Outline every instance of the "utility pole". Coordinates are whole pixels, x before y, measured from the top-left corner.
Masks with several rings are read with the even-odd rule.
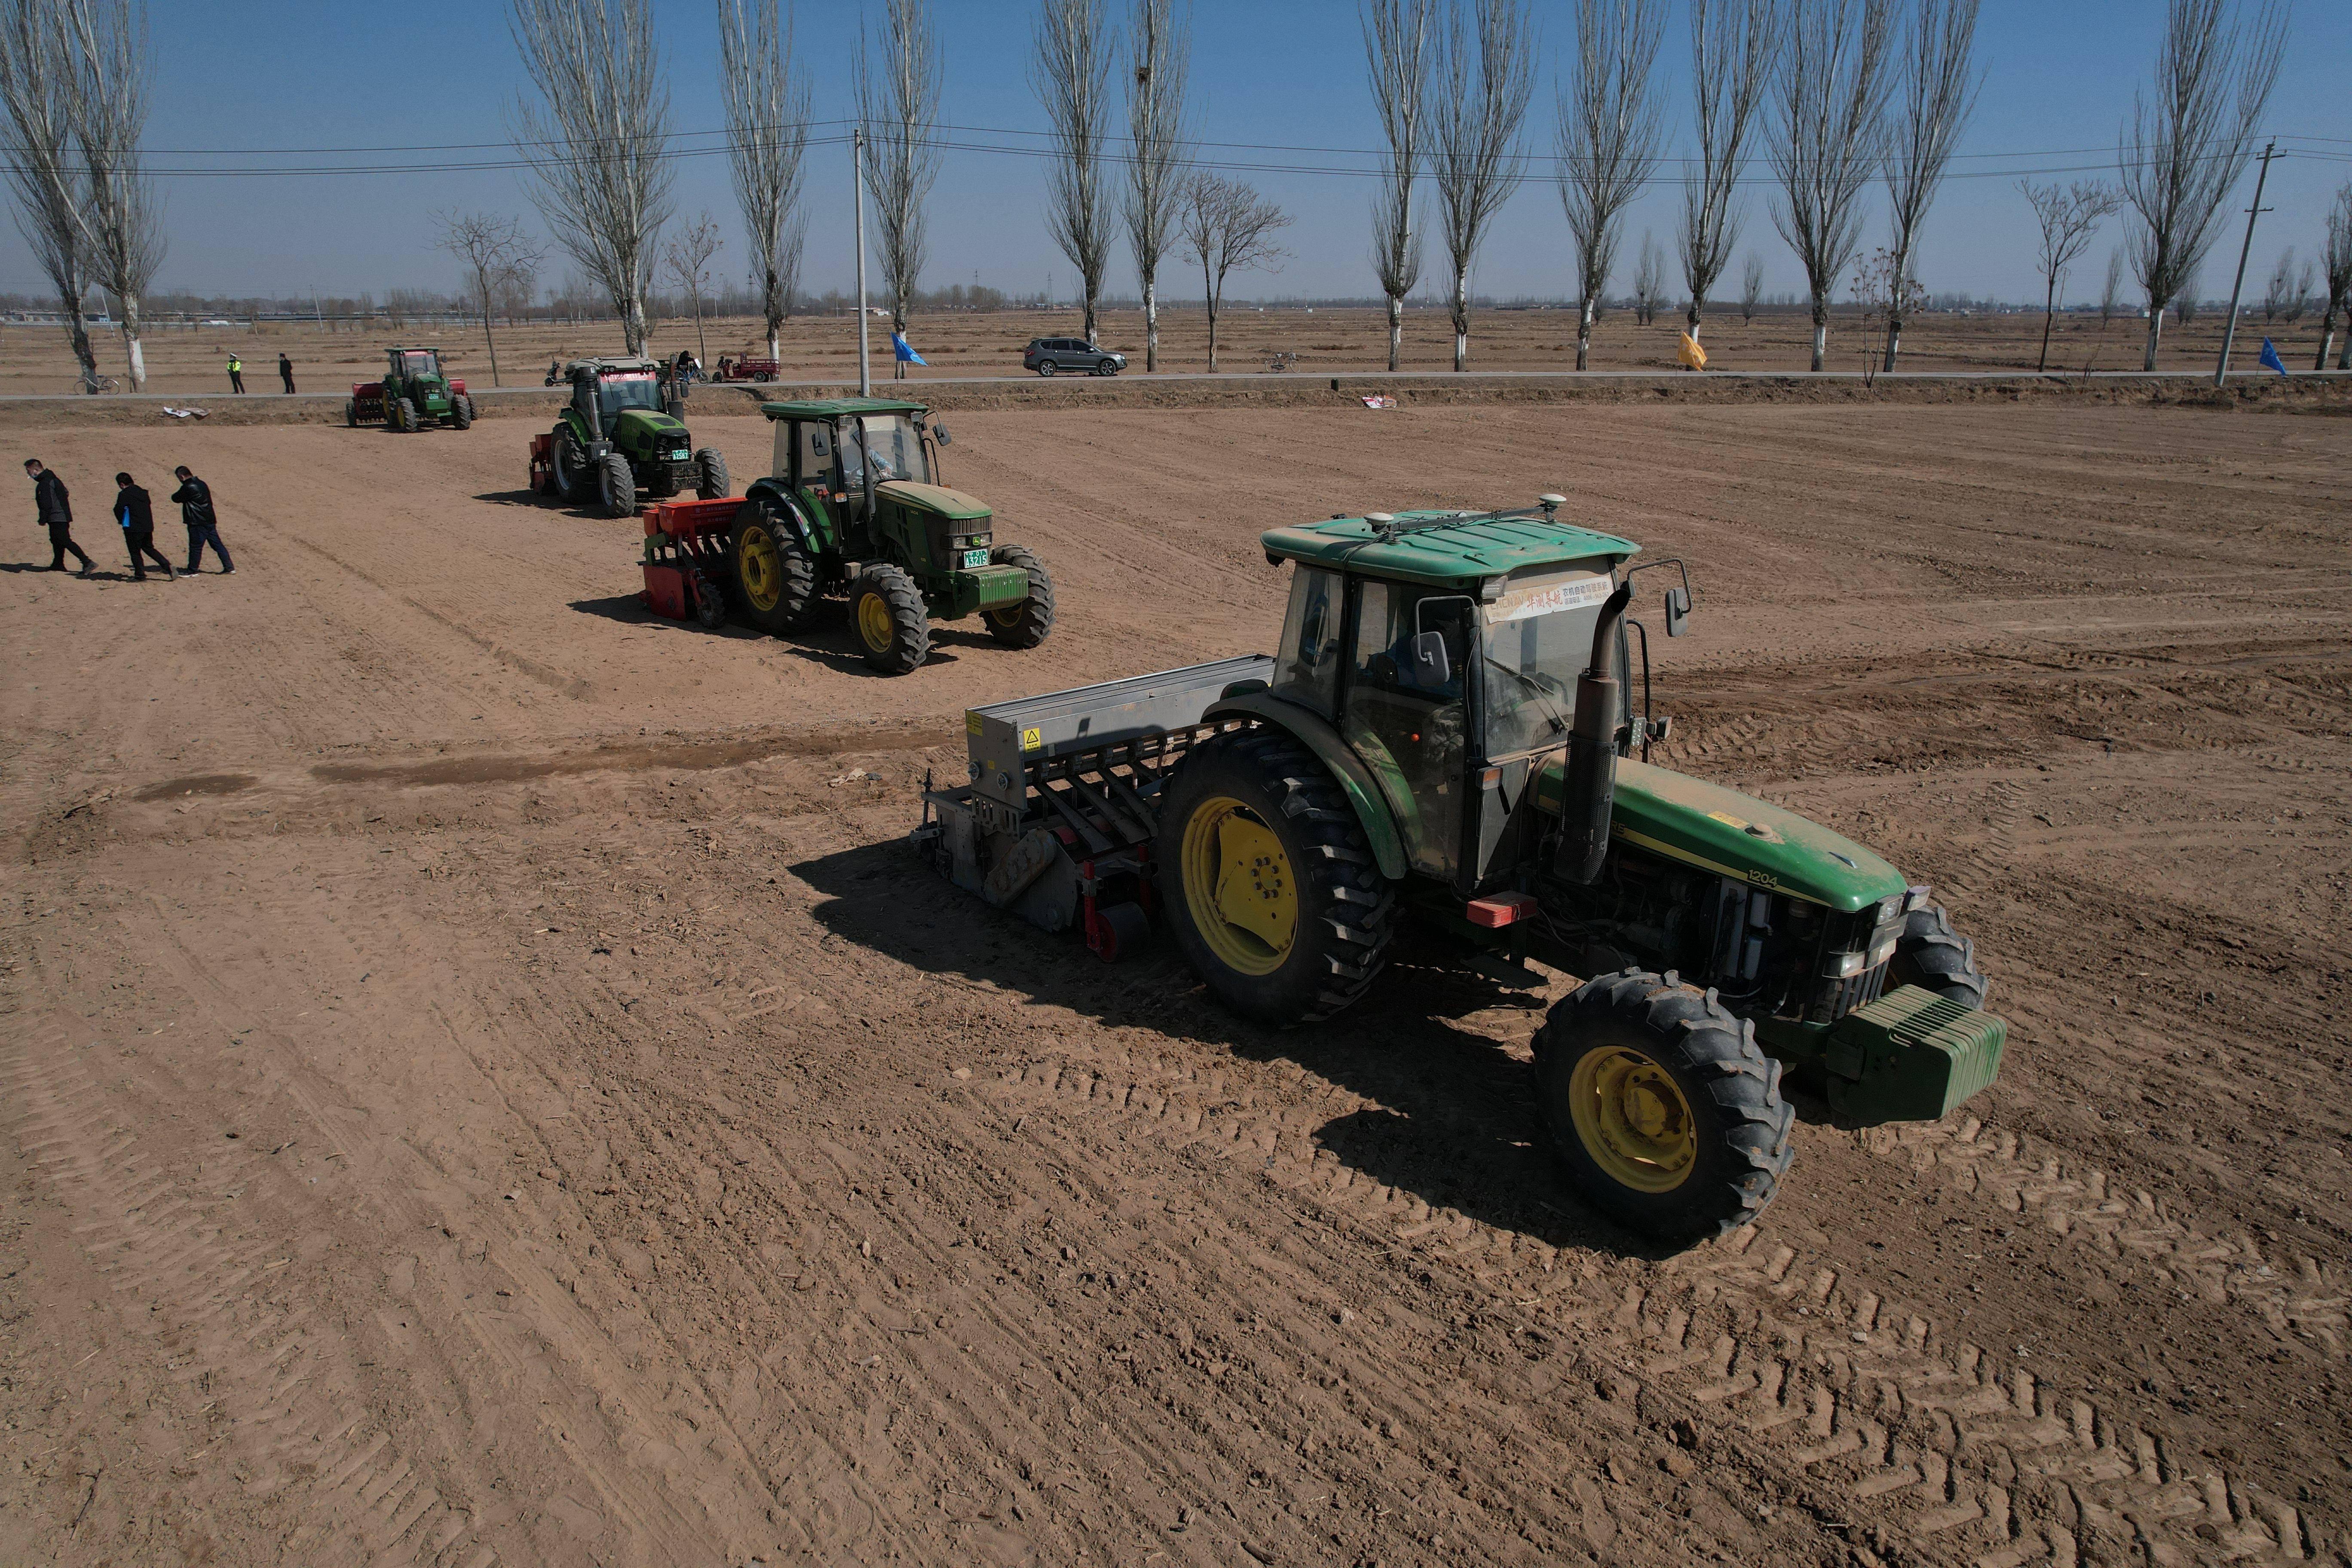
[[[853,129],[855,221],[854,229],[856,250],[856,301],[858,322],[858,367],[860,396],[871,396],[868,327],[866,314],[866,264],[863,195],[866,133],[862,125]]]
[[[2269,166],[2274,154],[2275,145],[2274,142],[2265,144],[2252,205],[2248,210],[2249,218],[2231,297],[2229,315],[2213,383],[2217,389],[2223,386],[2228,371],[2246,268],[2256,221],[2263,209],[2262,197]]]

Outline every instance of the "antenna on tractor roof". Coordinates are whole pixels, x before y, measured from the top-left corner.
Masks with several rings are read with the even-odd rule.
[[[1565,503],[1566,497],[1557,493],[1546,492],[1537,497],[1549,521],[1554,520],[1558,509]]]
[[[1393,515],[1387,512],[1370,512],[1365,514],[1364,521],[1382,541],[1392,542],[1401,532]]]

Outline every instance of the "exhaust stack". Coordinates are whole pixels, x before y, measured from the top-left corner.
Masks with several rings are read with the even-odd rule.
[[[1553,867],[1556,876],[1580,885],[1589,885],[1598,879],[1607,852],[1613,803],[1616,718],[1620,705],[1621,682],[1613,672],[1616,633],[1633,593],[1630,583],[1620,585],[1605,603],[1595,628],[1590,666],[1579,679],[1569,753],[1565,765],[1561,837]]]

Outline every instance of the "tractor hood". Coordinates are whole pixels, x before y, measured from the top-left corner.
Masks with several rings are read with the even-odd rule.
[[[681,442],[688,438],[687,426],[679,420],[664,412],[643,408],[625,408],[619,411],[613,422],[612,438],[619,439],[625,431],[640,431],[648,438],[658,436],[673,436]]]
[[[950,520],[988,520],[993,511],[987,502],[951,488],[908,480],[887,480],[876,487],[877,496],[887,499],[908,510],[929,514]]]
[[[1732,790],[1656,766],[1621,757],[1616,763],[1611,836],[1659,855],[1851,913],[1906,889],[1904,876],[1873,851],[1793,813]],[[1538,806],[1549,812],[1560,809],[1563,763],[1558,758],[1548,763],[1536,782]]]

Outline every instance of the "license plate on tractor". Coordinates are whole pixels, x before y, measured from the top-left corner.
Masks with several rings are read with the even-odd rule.
[[[966,550],[962,555],[962,567],[967,570],[986,567],[989,563],[990,552],[986,548]]]

